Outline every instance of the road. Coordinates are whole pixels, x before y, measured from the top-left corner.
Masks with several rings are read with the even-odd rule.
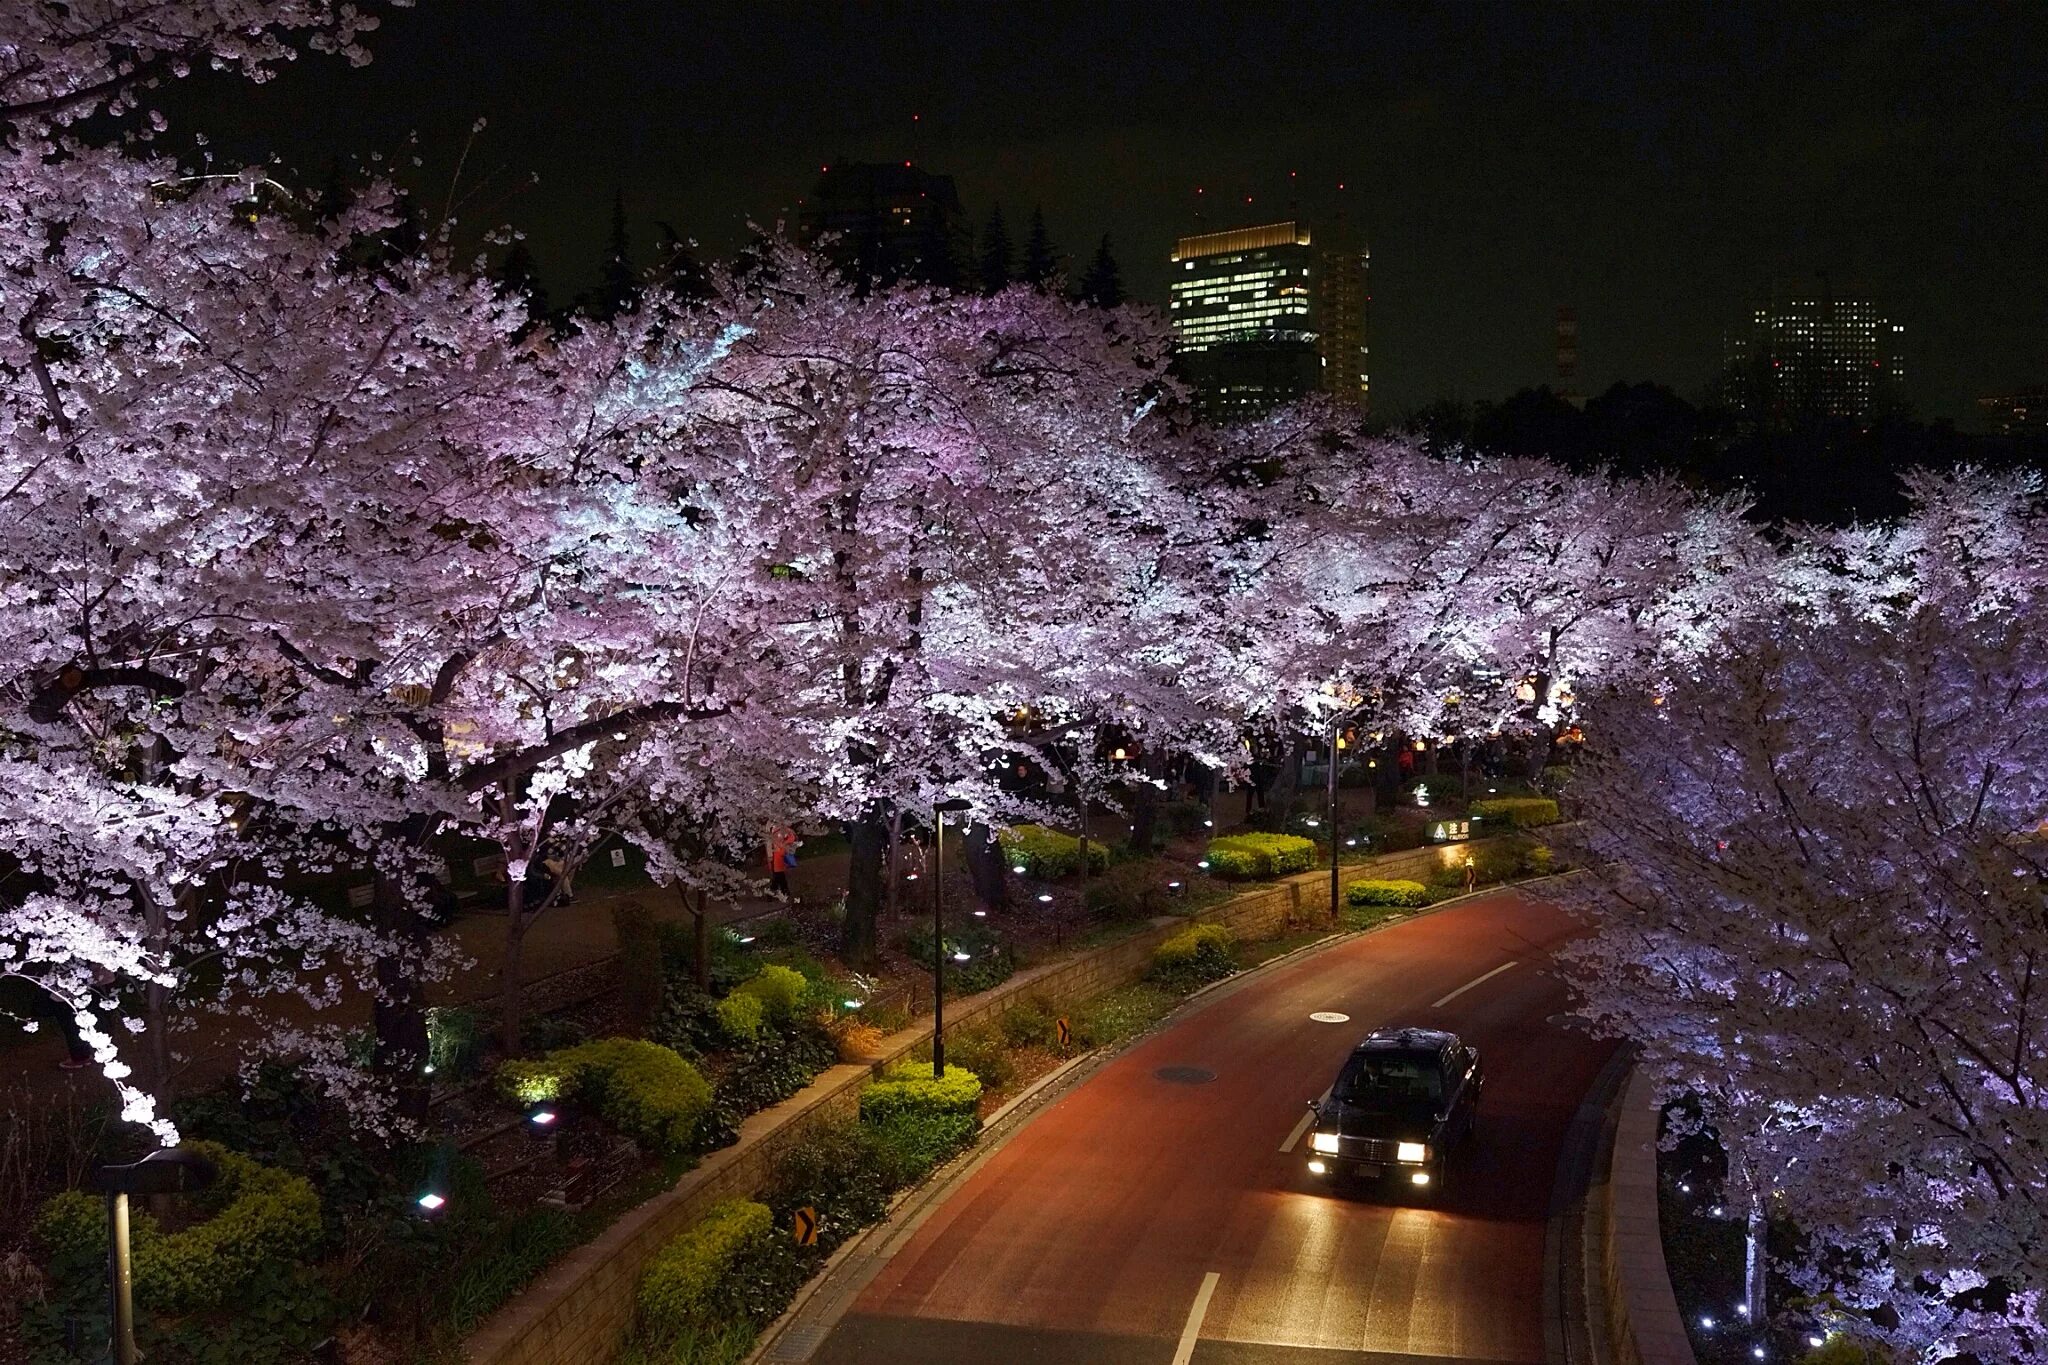
[[[1125,1365],[1381,1365],[1423,1360],[1545,1362],[1544,1255],[1552,1186],[1568,1124],[1612,1049],[1548,1021],[1567,1006],[1563,987],[1547,969],[1547,953],[1574,932],[1560,910],[1504,891],[1312,954],[1223,989],[1176,1024],[1117,1057],[1033,1119],[947,1199],[881,1269],[811,1359],[822,1365],[998,1365],[1019,1362]],[[1374,1027],[1405,1024],[1451,1028],[1479,1046],[1489,1077],[1475,1138],[1452,1167],[1449,1188],[1433,1201],[1400,1195],[1332,1196],[1304,1173],[1299,1121],[1357,1039]],[[1314,1011],[1348,1014],[1346,1023],[1312,1022]]]

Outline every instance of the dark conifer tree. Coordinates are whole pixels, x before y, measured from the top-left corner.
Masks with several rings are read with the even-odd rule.
[[[1078,293],[1081,300],[1098,307],[1113,308],[1121,305],[1125,297],[1118,266],[1112,255],[1110,238],[1105,234],[1080,282]]]
[[[1007,287],[1014,279],[1011,245],[999,203],[994,209],[982,233],[979,267],[979,283],[984,294],[993,294]]]
[[[1057,256],[1045,225],[1041,208],[1034,207],[1023,251],[1019,274],[1020,278],[1042,292],[1049,286],[1058,271]]]
[[[962,266],[952,236],[947,230],[945,215],[933,208],[925,212],[916,250],[917,256],[911,276],[922,283],[951,292],[958,292],[964,285]]]
[[[534,318],[543,318],[548,310],[547,293],[539,279],[535,261],[525,241],[521,238],[514,241],[494,273],[494,278],[502,295],[518,294],[527,301],[529,313]]]
[[[607,320],[633,310],[638,302],[640,283],[632,262],[622,193],[615,190],[611,227],[601,266],[600,282],[595,292],[587,298],[583,312],[597,319]]]

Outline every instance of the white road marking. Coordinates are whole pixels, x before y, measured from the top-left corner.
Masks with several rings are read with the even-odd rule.
[[[1440,1008],[1468,991],[1509,970],[1518,964],[1514,961],[1510,961],[1480,976],[1433,1002],[1432,1008]]]
[[[1283,1154],[1291,1153],[1294,1148],[1315,1118],[1315,1111],[1305,1111],[1279,1150]]]
[[[1172,1365],[1189,1365],[1206,1311],[1220,1277],[1218,1272],[1208,1272],[1205,1276],[1189,1313],[1175,1353],[1172,1359]]]

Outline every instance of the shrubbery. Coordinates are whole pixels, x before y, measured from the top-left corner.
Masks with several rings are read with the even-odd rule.
[[[1000,836],[1001,851],[1010,867],[1024,867],[1026,875],[1054,880],[1081,871],[1081,842],[1078,837],[1033,824],[1023,824],[1006,829]],[[1090,871],[1101,871],[1108,867],[1109,851],[1098,842],[1090,841],[1087,851],[1087,860]]]
[[[882,1077],[863,1090],[858,1103],[862,1121],[883,1125],[903,1115],[922,1118],[945,1115],[977,1116],[983,1083],[968,1069],[948,1064],[942,1076],[934,1077],[931,1062],[901,1062],[885,1070]]]
[[[670,1339],[684,1332],[716,1327],[723,1316],[721,1299],[729,1272],[740,1257],[773,1234],[773,1214],[766,1204],[734,1198],[713,1206],[704,1217],[666,1244],[650,1261],[640,1279],[638,1302],[643,1325],[657,1339]]]
[[[1125,922],[1153,917],[1168,912],[1167,891],[1159,884],[1155,869],[1146,863],[1126,863],[1089,882],[1083,898],[1084,905],[1093,918],[1106,922]]]
[[[575,1099],[591,1105],[614,1127],[656,1153],[673,1154],[689,1150],[700,1120],[711,1106],[712,1088],[695,1067],[670,1048],[645,1040],[614,1038],[581,1044],[534,1060],[511,1060],[501,1066],[495,1079],[501,1095],[523,1104]]]
[[[1429,895],[1428,888],[1419,882],[1407,880],[1367,879],[1352,883],[1346,891],[1347,903],[1353,907],[1386,906],[1412,908],[1426,905]]]
[[[983,921],[971,920],[955,928],[949,927],[946,937],[945,979],[948,997],[972,995],[996,986],[1013,975],[1018,965],[1014,952],[1003,938]],[[920,924],[907,931],[899,942],[907,956],[922,966],[930,965],[933,954],[932,936],[929,924]],[[955,952],[967,954],[967,961],[957,961],[952,956]]]
[[[1168,801],[1160,809],[1160,819],[1170,833],[1177,836],[1196,835],[1209,827],[1212,818],[1208,804],[1199,800],[1183,800]]]
[[[976,1024],[949,1031],[946,1040],[946,1051],[949,1062],[955,1062],[973,1072],[985,1087],[998,1090],[1014,1079],[1015,1069],[1008,1055],[1005,1039],[995,1025]]]
[[[163,1233],[151,1215],[137,1207],[131,1214],[131,1248],[134,1290],[139,1302],[153,1311],[176,1314],[214,1310],[233,1300],[253,1278],[272,1264],[292,1265],[305,1261],[321,1242],[321,1202],[307,1178],[259,1163],[214,1143],[191,1142],[186,1147],[214,1163],[219,1179],[196,1200],[208,1217],[176,1233]],[[50,1267],[60,1278],[96,1274],[106,1263],[106,1213],[102,1198],[69,1190],[47,1201],[36,1221],[34,1233],[49,1254]]]
[[[1308,870],[1316,864],[1319,848],[1312,840],[1294,835],[1252,832],[1223,836],[1211,841],[1205,856],[1211,872],[1224,877],[1243,879],[1270,877]]]
[[[1558,803],[1553,798],[1528,796],[1524,797],[1492,797],[1472,802],[1469,808],[1470,818],[1495,826],[1507,826],[1517,829],[1534,828],[1556,823],[1560,818]]]
[[[1056,1015],[1052,1007],[1042,1000],[1031,999],[1012,1006],[999,1019],[998,1026],[1006,1042],[1013,1047],[1036,1046],[1048,1046],[1056,1040]]]
[[[1154,950],[1151,974],[1163,982],[1185,988],[1220,979],[1235,971],[1233,950],[1234,936],[1227,926],[1214,923],[1203,923],[1191,926],[1167,939]]]

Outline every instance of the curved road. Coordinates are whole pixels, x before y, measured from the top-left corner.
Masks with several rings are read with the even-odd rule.
[[[1504,891],[1301,958],[1216,992],[1184,1019],[1117,1057],[1029,1122],[919,1226],[810,1358],[822,1365],[996,1365],[1022,1361],[1114,1365],[1325,1365],[1450,1359],[1538,1364],[1545,1361],[1544,1254],[1553,1180],[1571,1118],[1613,1048],[1548,1022],[1568,1004],[1547,955],[1575,930],[1560,910]],[[1451,1028],[1480,1047],[1488,1075],[1475,1138],[1453,1162],[1448,1190],[1429,1202],[1392,1194],[1334,1197],[1304,1173],[1298,1124],[1357,1039],[1372,1028],[1406,1024]],[[1317,1010],[1350,1015],[1342,1025],[1310,1021]]]

